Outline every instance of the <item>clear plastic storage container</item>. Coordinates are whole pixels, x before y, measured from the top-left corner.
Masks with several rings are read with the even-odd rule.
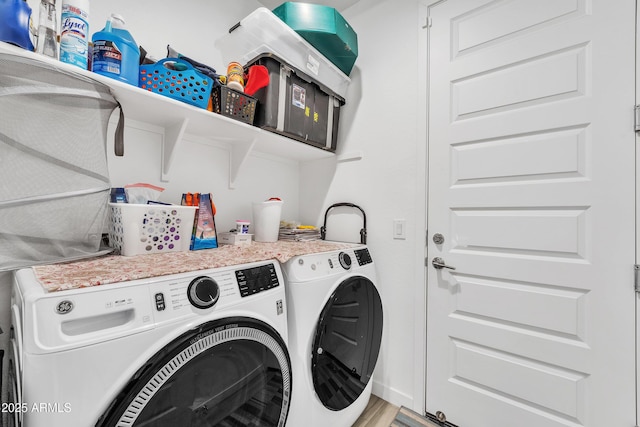
[[[351,80],[348,76],[271,11],[261,6],[242,20],[231,29],[229,33],[216,41],[216,48],[220,50],[225,62],[235,61],[245,64],[264,54],[273,54],[312,77],[321,87],[325,86],[325,92],[333,92],[344,99]]]

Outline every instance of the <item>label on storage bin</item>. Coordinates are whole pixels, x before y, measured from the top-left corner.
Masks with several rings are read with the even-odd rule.
[[[320,63],[317,59],[310,55],[308,57],[307,65],[307,69],[313,73],[314,75],[318,76]]]
[[[113,41],[101,40],[94,42],[93,51],[93,63],[92,68],[94,72],[107,72],[119,75],[121,74],[122,53]]]
[[[292,87],[292,104],[299,108],[304,109],[306,105],[306,91],[303,87],[293,84]]]

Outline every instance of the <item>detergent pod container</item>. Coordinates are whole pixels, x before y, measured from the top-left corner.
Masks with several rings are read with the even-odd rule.
[[[125,24],[124,19],[119,15],[113,13],[107,21],[104,29],[94,34],[92,38],[93,47],[92,62],[92,71],[96,73],[128,83],[138,87],[138,83],[140,52],[139,47],[131,35],[125,28]]]
[[[30,37],[30,19],[32,10],[25,0],[0,0],[0,40],[12,44],[16,45],[30,51],[34,51],[34,46]]]
[[[255,235],[254,236],[254,240],[258,242],[274,242],[278,241],[279,235],[279,231],[283,201],[278,198],[270,198],[269,200],[262,202],[253,202],[253,219]]]

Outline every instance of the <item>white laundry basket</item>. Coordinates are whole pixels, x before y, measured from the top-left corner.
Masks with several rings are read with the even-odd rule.
[[[275,242],[278,240],[280,221],[281,220],[282,200],[276,199],[271,199],[263,202],[253,202],[253,208],[254,240],[258,242]]]
[[[143,254],[188,251],[190,246],[195,214],[197,207],[193,206],[142,204],[110,203],[110,221],[109,234],[110,244],[120,251],[121,255],[128,256]]]

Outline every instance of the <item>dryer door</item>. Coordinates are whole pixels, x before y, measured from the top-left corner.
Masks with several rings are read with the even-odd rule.
[[[284,426],[289,407],[291,370],[289,357],[284,341],[274,329],[259,321],[245,318],[227,318],[204,324],[178,338],[148,361],[125,387],[96,425],[102,427],[122,427],[229,426],[242,425],[280,427]]]
[[[365,389],[371,378],[379,353],[381,341],[383,322],[382,304],[378,291],[370,280],[361,276],[355,276],[347,279],[338,286],[322,310],[316,332],[312,354],[312,375],[315,391],[325,407],[336,411],[344,409],[353,403]]]

